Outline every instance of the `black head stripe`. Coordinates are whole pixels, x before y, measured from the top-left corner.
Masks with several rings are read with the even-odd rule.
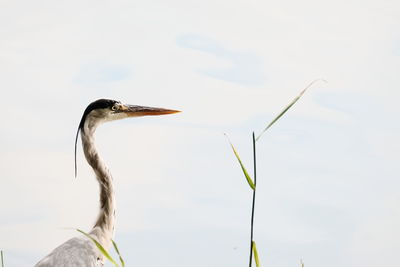
[[[90,112],[94,110],[99,109],[111,108],[114,104],[118,102],[118,101],[107,99],[100,99],[98,100],[97,100],[88,105],[84,112],[81,120],[79,125],[79,129],[83,129],[82,128],[85,122],[86,118]]]

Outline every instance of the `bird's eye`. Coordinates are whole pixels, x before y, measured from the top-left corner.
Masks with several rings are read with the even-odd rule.
[[[114,111],[115,111],[119,109],[120,108],[116,105],[114,105],[110,108]]]

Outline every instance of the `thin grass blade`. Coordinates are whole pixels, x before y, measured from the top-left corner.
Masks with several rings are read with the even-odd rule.
[[[122,267],[125,267],[125,264],[123,259],[120,253],[116,243],[115,244],[114,240],[112,240],[112,245],[113,243],[114,248],[118,255],[121,263]]]
[[[2,250],[0,251],[1,257],[1,266],[4,267],[3,255],[3,251]]]
[[[256,267],[260,267],[260,264],[258,252],[257,250],[255,241],[252,241],[253,243],[252,247],[254,256],[255,264],[256,262]]]
[[[115,261],[104,248],[98,241],[88,234],[81,230],[80,229],[76,229],[76,230],[84,235],[88,238],[92,240],[103,255],[112,263],[117,267],[119,267],[119,266]]]
[[[319,81],[327,82],[326,81],[322,79],[318,79],[313,81],[307,86],[307,87],[302,90],[298,96],[293,99],[291,103],[282,110],[267,126],[258,136],[256,139],[257,142],[263,134],[277,121],[296,103],[306,91],[308,89],[315,83]]]
[[[247,181],[252,190],[255,190],[255,186],[253,181],[249,174],[248,173],[243,163],[242,162],[238,153],[231,142],[226,134],[225,134],[228,139],[228,143],[229,142],[232,149],[241,167]]]

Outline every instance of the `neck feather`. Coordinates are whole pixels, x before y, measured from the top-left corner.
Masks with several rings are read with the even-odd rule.
[[[84,154],[88,163],[92,168],[95,173],[100,189],[100,209],[97,220],[92,230],[96,235],[100,235],[99,238],[106,243],[110,243],[114,235],[115,213],[115,200],[112,175],[99,155],[94,143],[94,134],[95,128],[84,127],[81,132],[81,136]]]

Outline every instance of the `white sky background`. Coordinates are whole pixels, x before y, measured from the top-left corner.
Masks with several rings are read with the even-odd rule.
[[[79,146],[78,179],[73,178],[73,144],[75,132],[84,109],[93,100],[106,97],[129,103],[179,109],[184,112],[177,115],[112,122],[100,127],[97,133],[98,146],[113,174],[116,184],[118,207],[117,241],[128,266],[214,267],[219,266],[247,266],[251,193],[223,133],[228,133],[251,171],[251,130],[260,131],[303,87],[316,78],[325,78],[329,83],[315,85],[258,143],[258,189],[255,237],[263,266],[287,267],[298,266],[301,257],[308,267],[317,266],[397,266],[400,247],[399,168],[399,125],[400,1],[296,1],[290,0],[270,1],[16,1],[0,0],[0,79],[2,114],[0,140],[0,248],[5,251],[6,266],[32,266],[55,247],[77,233],[62,228],[69,227],[89,230],[97,214],[98,187]]]

